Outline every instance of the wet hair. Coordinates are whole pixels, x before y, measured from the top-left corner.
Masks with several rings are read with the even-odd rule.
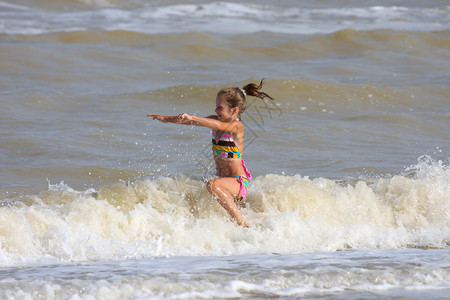
[[[250,83],[246,85],[241,89],[237,87],[222,88],[218,93],[217,96],[225,95],[225,99],[227,102],[230,108],[239,107],[239,114],[241,114],[245,111],[246,107],[246,95],[253,96],[261,99],[268,98],[274,100],[271,96],[266,93],[259,91],[262,87],[265,78],[262,78],[259,85],[254,83]]]

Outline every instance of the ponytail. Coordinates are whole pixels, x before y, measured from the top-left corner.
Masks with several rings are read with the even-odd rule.
[[[262,87],[263,86],[263,82],[265,78],[261,79],[259,86],[254,83],[251,83],[246,85],[243,87],[243,91],[245,91],[245,94],[248,95],[256,97],[262,99],[266,98],[266,97],[272,100],[274,100],[274,98],[267,94],[267,93],[259,91]]]
[[[242,90],[237,87],[232,87],[224,88],[219,91],[217,95],[220,96],[224,96],[230,108],[239,107],[239,115],[245,111],[247,103],[246,102],[246,96],[253,96],[261,99],[268,98],[272,100],[275,99],[266,93],[260,91],[263,85],[264,77],[259,85],[252,83],[245,85]]]

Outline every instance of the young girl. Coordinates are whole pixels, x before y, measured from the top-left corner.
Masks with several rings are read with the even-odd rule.
[[[217,174],[218,178],[210,180],[207,184],[207,189],[238,223],[240,225],[247,227],[249,226],[248,222],[243,218],[236,205],[235,200],[240,201],[246,196],[248,185],[248,181],[252,179],[250,172],[246,168],[242,155],[244,148],[244,126],[240,120],[240,115],[245,111],[246,105],[246,95],[250,95],[263,99],[266,97],[274,99],[266,93],[258,91],[262,88],[264,79],[262,79],[259,85],[251,83],[243,87],[243,91],[237,87],[221,89],[218,93],[216,99],[216,104],[215,115],[204,118],[183,113],[176,116],[164,116],[157,114],[148,114],[147,117],[152,117],[164,123],[170,122],[171,123],[202,126],[212,129],[212,142],[213,156],[215,160]]]

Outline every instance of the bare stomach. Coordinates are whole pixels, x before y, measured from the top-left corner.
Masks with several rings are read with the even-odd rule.
[[[217,176],[222,177],[246,176],[243,168],[242,165],[241,159],[234,159],[230,158],[226,159],[217,157],[215,159],[217,174]]]

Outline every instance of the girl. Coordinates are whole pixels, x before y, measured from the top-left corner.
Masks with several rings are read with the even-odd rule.
[[[245,85],[242,90],[236,87],[221,89],[218,93],[216,99],[216,104],[215,115],[204,118],[183,113],[176,116],[164,116],[157,114],[148,114],[147,117],[152,117],[164,123],[170,122],[171,123],[202,126],[212,129],[212,146],[218,178],[210,180],[207,184],[207,189],[238,223],[240,225],[247,227],[249,226],[248,222],[243,218],[236,205],[235,200],[240,201],[246,196],[248,185],[248,181],[252,178],[250,173],[246,167],[242,155],[244,148],[244,126],[240,120],[240,115],[245,111],[246,105],[246,95],[250,95],[263,99],[267,97],[273,100],[273,98],[267,94],[259,91],[263,85],[264,77],[259,85],[252,83]]]

